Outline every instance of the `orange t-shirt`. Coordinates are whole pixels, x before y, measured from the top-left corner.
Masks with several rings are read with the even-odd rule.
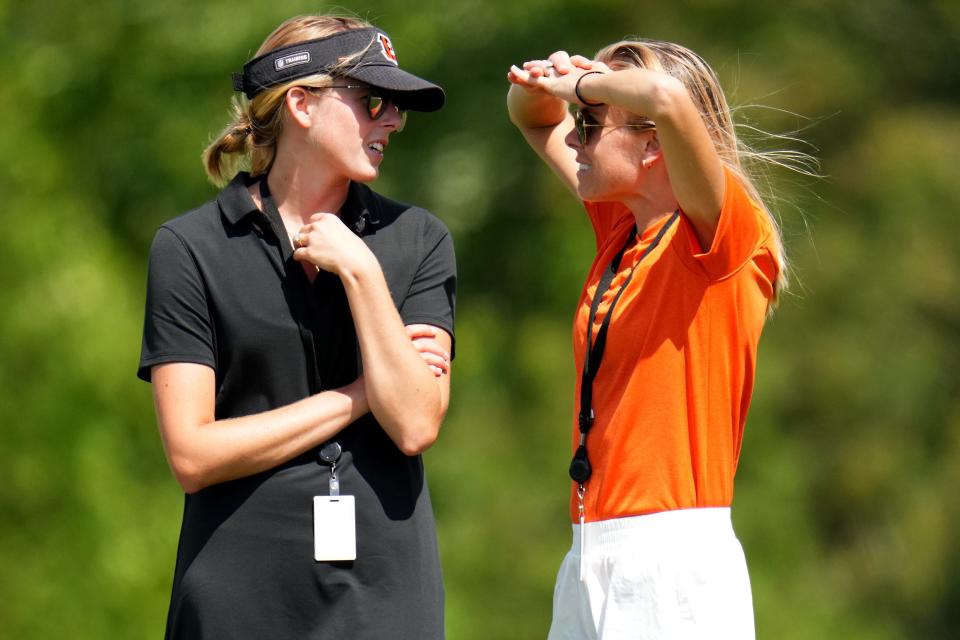
[[[593,472],[586,485],[585,520],[592,521],[693,507],[730,506],[748,405],[752,395],[757,347],[779,267],[771,220],[749,197],[738,179],[727,171],[724,202],[712,247],[704,254],[689,221],[681,214],[654,250],[642,260],[613,312],[601,365],[592,386],[595,421],[586,441]],[[635,219],[621,203],[585,203],[597,238],[597,253],[580,297],[574,323],[574,352],[577,378],[575,391],[573,449],[580,436],[577,424],[587,325],[591,303],[602,273],[627,239]],[[647,228],[625,254],[609,289],[603,295],[593,327],[594,339],[612,299],[638,259],[668,218]],[[571,518],[579,519],[575,484],[571,496]]]

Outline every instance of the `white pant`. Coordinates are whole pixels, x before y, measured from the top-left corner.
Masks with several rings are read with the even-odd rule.
[[[548,640],[754,640],[753,608],[748,574],[742,548],[733,531],[729,507],[679,510],[596,522],[573,526],[573,544],[559,569],[554,596],[552,622]],[[585,535],[585,555],[581,580],[580,535]]]

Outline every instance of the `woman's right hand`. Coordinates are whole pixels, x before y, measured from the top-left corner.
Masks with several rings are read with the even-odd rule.
[[[360,237],[347,228],[338,215],[329,213],[316,213],[311,216],[310,222],[302,226],[294,236],[294,260],[311,263],[319,269],[343,276],[344,271],[355,271],[378,264],[373,254]]]
[[[508,80],[513,84],[533,93],[537,92],[549,95],[574,103],[577,99],[573,95],[573,88],[577,79],[586,72],[594,69],[596,65],[601,64],[580,55],[571,56],[563,50],[552,53],[546,60],[532,60],[523,63],[522,68],[512,65],[508,73]],[[568,86],[569,91],[563,91]]]

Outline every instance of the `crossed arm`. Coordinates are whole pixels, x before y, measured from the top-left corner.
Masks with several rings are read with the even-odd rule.
[[[321,392],[285,406],[261,413],[235,418],[216,420],[214,415],[215,397],[215,372],[206,365],[187,363],[168,363],[152,367],[152,384],[156,413],[166,456],[174,475],[186,493],[193,493],[208,486],[268,470],[328,440],[371,409],[368,397],[366,375],[341,388]],[[429,391],[432,384],[436,404],[427,406],[434,410],[419,412],[416,441],[424,450],[436,439],[449,397],[449,355],[450,337],[444,330],[426,325],[410,325],[402,337],[416,359],[415,364],[428,375],[413,377]],[[388,424],[405,434],[406,424],[395,415],[404,409],[381,401],[389,421],[378,418],[386,430]],[[409,443],[404,453],[411,455],[420,452]]]
[[[317,214],[301,231],[305,239],[294,257],[338,274],[343,282],[357,331],[364,373],[356,381],[337,389],[324,391],[276,409],[241,417],[217,420],[215,416],[215,370],[203,364],[169,363],[152,367],[152,384],[156,411],[166,456],[175,477],[188,494],[211,485],[265,471],[319,445],[368,412],[372,412],[399,450],[408,455],[417,455],[435,442],[449,401],[451,336],[441,328],[420,324],[404,327],[389,292],[380,265],[369,249],[332,214]]]

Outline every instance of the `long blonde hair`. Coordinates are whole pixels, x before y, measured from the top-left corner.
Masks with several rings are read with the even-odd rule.
[[[628,39],[603,47],[595,57],[614,69],[633,67],[643,68],[665,73],[681,81],[696,105],[722,162],[738,177],[749,194],[770,218],[780,267],[776,278],[771,310],[788,284],[787,256],[784,250],[779,222],[765,202],[755,183],[755,178],[743,165],[749,164],[751,169],[759,164],[773,164],[786,167],[810,175],[810,166],[817,164],[814,159],[800,152],[770,152],[754,151],[738,139],[730,108],[716,74],[706,61],[690,49],[674,43],[645,39]],[[794,158],[796,162],[785,161]]]
[[[284,97],[290,86],[329,87],[333,78],[327,74],[313,74],[263,91],[250,100],[234,96],[231,110],[232,120],[216,139],[209,144],[203,153],[203,161],[208,177],[214,184],[221,185],[230,180],[244,162],[249,161],[249,169],[252,176],[264,175],[269,172],[275,157],[278,139],[282,130]],[[305,15],[289,19],[280,25],[267,37],[254,56],[259,56],[279,48],[300,42],[326,37],[339,32],[370,27],[369,23],[356,18],[324,15]],[[346,60],[342,64],[347,67],[350,61]]]

